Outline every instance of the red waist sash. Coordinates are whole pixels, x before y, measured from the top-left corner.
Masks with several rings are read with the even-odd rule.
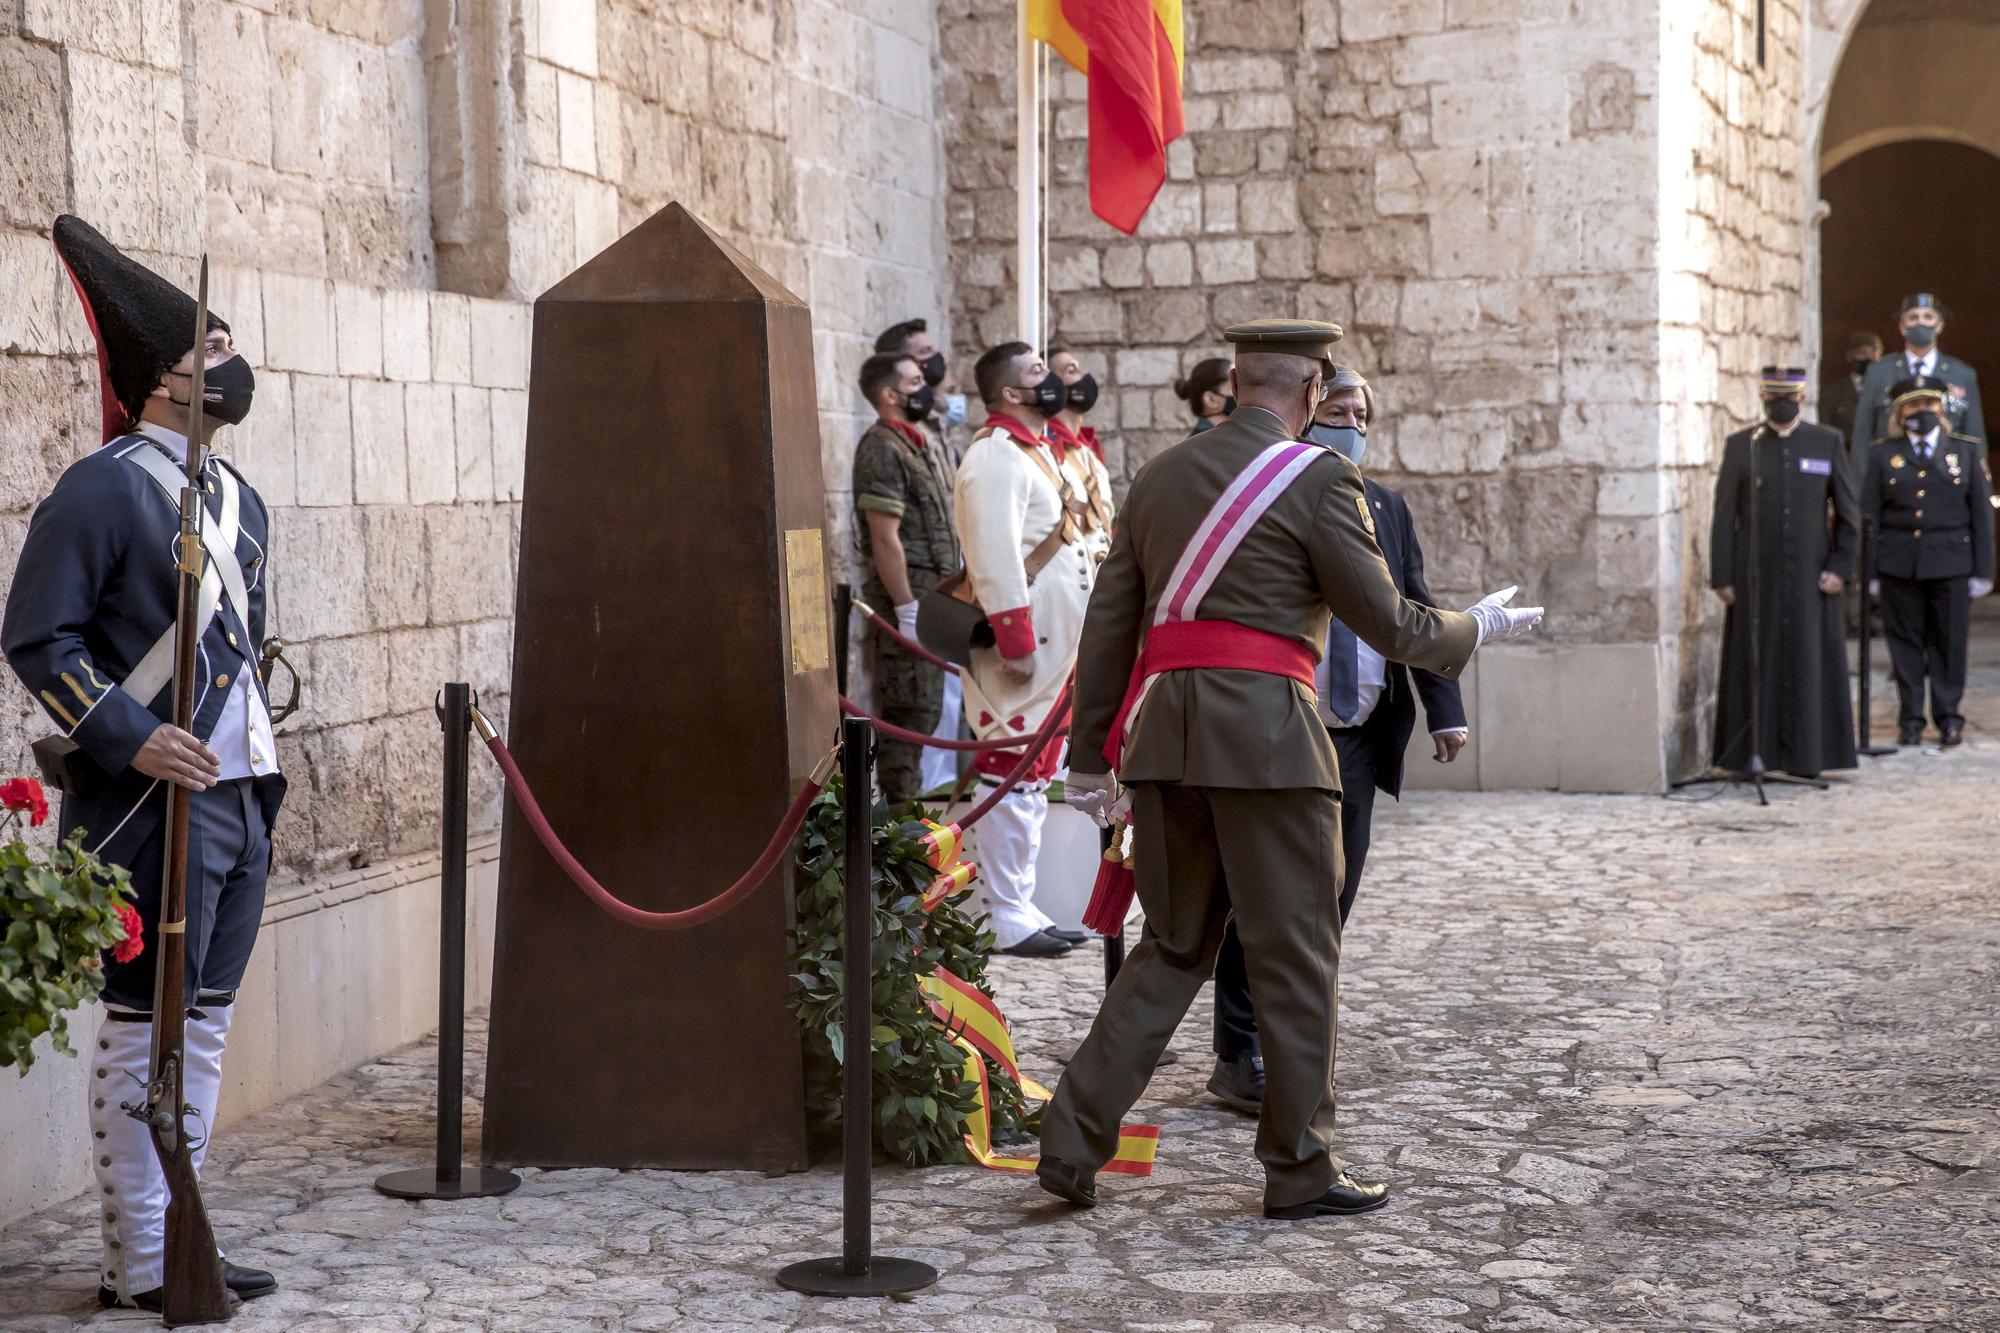
[[[1208,669],[1246,670],[1288,677],[1313,688],[1316,658],[1311,648],[1297,639],[1223,620],[1184,620],[1155,624],[1148,632],[1108,738],[1104,756],[1115,771],[1122,759],[1127,731],[1153,677],[1170,671]]]

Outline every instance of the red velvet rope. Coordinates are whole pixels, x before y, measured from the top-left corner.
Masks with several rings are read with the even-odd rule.
[[[510,794],[541,845],[576,886],[599,908],[620,922],[642,929],[660,931],[682,930],[708,922],[737,906],[768,878],[797,836],[812,802],[824,787],[825,766],[804,784],[760,856],[743,877],[717,895],[694,907],[676,911],[646,911],[622,902],[595,880],[555,835],[518,766],[505,745],[496,735],[487,739],[488,747],[504,773]]]
[[[869,621],[905,651],[926,661],[944,671],[954,673],[959,670],[958,666],[933,652],[920,643],[902,634],[898,626],[886,619],[866,604],[857,600],[853,604]]]
[[[943,750],[975,752],[1009,750],[1034,741],[1035,735],[1004,736],[979,740],[944,739],[896,726],[867,713],[845,696],[840,696],[839,701],[843,712],[849,716],[867,720],[879,735],[886,739]]]

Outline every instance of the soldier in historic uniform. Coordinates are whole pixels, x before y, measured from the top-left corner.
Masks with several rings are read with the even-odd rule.
[[[1727,437],[1715,494],[1711,536],[1711,584],[1726,606],[1713,758],[1719,768],[1743,772],[1753,751],[1768,770],[1806,777],[1856,766],[1841,593],[1853,575],[1857,535],[1857,506],[1843,439],[1832,429],[1800,419],[1807,372],[1802,368],[1765,367],[1761,380],[1765,422]]]
[[[1921,375],[1939,380],[1944,392],[1943,422],[1948,431],[1977,439],[1983,449],[1987,437],[1977,376],[1968,364],[1940,352],[1939,343],[1945,327],[1945,310],[1936,295],[1920,291],[1903,299],[1899,320],[1904,347],[1878,359],[1869,368],[1862,384],[1850,434],[1850,461],[1856,478],[1864,476],[1872,443],[1898,433],[1893,414],[1894,385]]]
[[[1527,631],[1540,609],[1505,610],[1503,592],[1460,614],[1403,599],[1380,552],[1358,468],[1341,454],[1297,439],[1314,419],[1338,327],[1311,321],[1265,320],[1227,330],[1238,351],[1230,382],[1239,407],[1225,422],[1162,453],[1136,475],[1091,606],[1079,661],[1069,801],[1102,821],[1123,803],[1119,784],[1130,784],[1134,873],[1147,924],[1045,1114],[1039,1175],[1044,1188],[1082,1207],[1096,1202],[1095,1174],[1115,1153],[1121,1118],[1137,1099],[1192,999],[1209,977],[1232,911],[1240,932],[1267,1058],[1267,1083],[1255,1151],[1266,1169],[1265,1215],[1299,1219],[1369,1210],[1386,1201],[1387,1186],[1355,1182],[1331,1152],[1341,862],[1338,764],[1310,683],[1332,612],[1385,658],[1456,677],[1482,641]]]
[[[1068,348],[1058,345],[1047,350],[1046,360],[1049,367],[1063,382],[1067,396],[1063,407],[1049,422],[1049,435],[1067,450],[1083,449],[1088,451],[1101,463],[1104,456],[1102,441],[1086,419],[1098,400],[1099,386],[1094,376],[1086,371],[1079,358]]]
[[[1930,715],[1947,747],[1961,743],[1964,721],[1959,707],[1966,678],[1970,601],[1991,593],[1995,573],[1994,524],[1984,442],[1970,434],[1950,430],[1946,423],[1950,386],[1937,377],[1915,376],[1895,384],[1890,397],[1895,429],[1870,450],[1860,512],[1872,535],[1870,579],[1878,582],[1883,624],[1899,696],[1899,740],[1904,746],[1921,743],[1925,721],[1925,683],[1929,684]]]
[[[1093,505],[1090,487],[1101,484],[1108,503],[1108,478],[1088,450],[1061,452],[1047,436],[1047,423],[1066,403],[1066,387],[1028,344],[1011,341],[982,355],[974,374],[989,416],[964,457],[957,481],[956,511],[971,589],[990,626],[995,643],[975,650],[964,689],[967,722],[979,737],[1025,734],[1039,728],[1070,678],[1091,586],[1110,543],[1108,511]],[[1050,781],[1060,768],[1060,746],[1049,746],[1024,782],[1001,800],[976,830],[977,858],[989,902],[996,945],[1002,952],[1038,957],[1060,956],[1083,938],[1080,932],[1062,932],[1034,902],[1035,868]],[[1018,754],[984,751],[974,766],[984,786],[996,785],[1018,764]]]
[[[98,1032],[87,1091],[103,1242],[99,1299],[105,1305],[160,1310],[167,1190],[147,1128],[122,1108],[143,1101],[149,1072],[168,783],[192,792],[187,892],[186,1095],[197,1170],[212,1136],[233,1002],[257,937],[271,855],[270,831],[285,790],[259,667],[271,566],[268,513],[258,494],[232,465],[209,453],[204,471],[206,549],[221,578],[199,641],[200,677],[191,734],[169,723],[178,580],[175,560],[194,357],[205,357],[204,431],[243,420],[251,405],[254,377],[221,319],[211,314],[205,346],[190,346],[198,307],[192,298],[119,252],[88,224],[67,215],[54,221],[54,241],[97,339],[105,445],[69,467],[32,516],[7,601],[0,643],[13,670],[75,748],[63,757],[61,833],[84,830],[84,846],[130,871],[145,949],[128,963],[104,957],[106,1021]],[[270,1273],[225,1263],[225,1281],[238,1298],[261,1296],[276,1288]]]
[[[863,596],[872,605],[891,612],[904,637],[915,640],[918,599],[960,568],[961,558],[951,505],[953,470],[939,441],[921,427],[934,408],[934,392],[912,355],[893,353],[870,356],[859,371],[859,389],[878,416],[857,441],[851,484],[857,518],[855,531],[864,570]],[[949,714],[954,731],[960,703],[956,679],[872,627],[865,641],[878,716],[898,727],[935,735],[941,716]],[[925,751],[916,745],[884,739],[878,749],[878,776],[884,797],[893,802],[908,801],[930,789],[924,773]]]

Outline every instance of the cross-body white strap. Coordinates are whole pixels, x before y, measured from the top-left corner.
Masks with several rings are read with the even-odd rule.
[[[203,546],[209,558],[205,562],[198,595],[196,618],[200,632],[205,632],[225,594],[247,632],[250,622],[248,593],[234,548],[240,528],[240,489],[233,474],[227,468],[217,468],[221,512],[219,518],[202,523]],[[176,627],[171,624],[121,684],[124,690],[143,705],[151,701],[172,678]],[[181,489],[188,483],[178,465],[156,446],[147,445],[124,455],[148,473],[165,491],[178,514]]]

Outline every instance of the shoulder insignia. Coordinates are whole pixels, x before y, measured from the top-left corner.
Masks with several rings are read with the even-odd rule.
[[[1376,527],[1366,496],[1361,495],[1356,497],[1356,502],[1363,524],[1371,538],[1376,536]]]

